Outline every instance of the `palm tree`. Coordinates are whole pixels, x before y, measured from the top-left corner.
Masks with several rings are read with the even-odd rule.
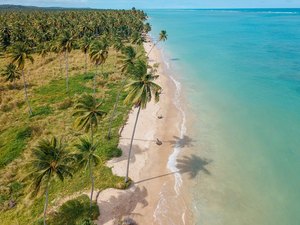
[[[127,104],[133,104],[138,110],[131,139],[128,157],[126,174],[125,181],[128,182],[129,166],[133,141],[135,133],[136,127],[141,109],[146,109],[147,103],[151,101],[153,94],[154,96],[155,102],[159,102],[159,98],[162,88],[153,81],[159,77],[151,73],[153,71],[148,72],[147,65],[145,61],[139,60],[136,64],[134,70],[135,75],[135,79],[125,86],[125,90],[128,91],[128,94],[124,101]]]
[[[108,47],[107,43],[104,42],[106,41],[99,42],[101,41],[95,41],[91,46],[90,51],[90,55],[91,61],[95,64],[96,68],[96,73],[94,76],[93,80],[94,84],[93,83],[94,94],[96,91],[96,78],[98,71],[98,66],[101,65],[103,66],[108,56]],[[102,68],[103,70],[103,67]]]
[[[124,47],[124,45],[121,39],[119,38],[115,38],[113,41],[113,45],[114,49],[118,52],[122,50]]]
[[[41,56],[44,60],[47,55],[49,51],[49,48],[47,43],[45,43],[41,44],[39,47],[38,45],[38,49],[37,49],[40,56]]]
[[[62,72],[62,64],[60,58],[61,54],[60,47],[58,42],[54,42],[52,43],[51,44],[50,51],[56,53],[58,58],[59,63],[60,73]]]
[[[23,78],[23,82],[25,95],[25,99],[28,105],[29,109],[29,115],[33,115],[32,110],[28,97],[26,80],[24,72],[24,70],[26,63],[28,60],[32,63],[35,61],[31,55],[31,50],[23,43],[18,43],[14,45],[11,51],[11,53],[12,63],[16,63],[17,64],[17,68],[21,70],[21,73]]]
[[[152,47],[148,53],[147,56],[148,57],[153,49],[158,43],[162,41],[166,41],[168,36],[166,31],[164,30],[162,30],[159,35],[159,39],[157,41]]]
[[[69,91],[69,83],[68,66],[69,66],[68,61],[68,55],[72,50],[74,47],[74,38],[69,32],[65,32],[61,37],[59,41],[60,51],[64,53],[66,65],[66,88],[67,94]]]
[[[5,80],[11,82],[15,83],[14,84],[14,88],[16,88],[16,80],[19,80],[21,75],[21,74],[17,67],[12,63],[10,63],[10,65],[9,63],[1,73],[2,76],[5,77]]]
[[[81,98],[79,98],[78,102],[75,106],[75,110],[76,110],[73,115],[73,116],[77,117],[75,121],[75,127],[79,128],[80,129],[84,129],[85,132],[91,132],[91,141],[93,144],[93,140],[94,132],[97,131],[99,120],[103,118],[106,114],[106,112],[102,111],[101,108],[102,103],[98,103],[94,96],[88,94],[84,94]]]
[[[44,139],[40,140],[37,146],[33,149],[32,154],[32,159],[30,162],[30,167],[31,171],[27,178],[32,178],[33,192],[34,195],[38,194],[42,186],[45,185],[45,200],[43,217],[44,221],[44,225],[46,225],[46,218],[48,203],[49,187],[52,179],[57,178],[62,181],[67,177],[72,177],[72,168],[70,164],[73,160],[73,156],[65,149],[65,145],[60,141],[54,137],[50,140]]]
[[[148,23],[147,22],[144,26],[144,31],[146,34],[150,32],[151,30],[151,25]]]
[[[109,139],[111,138],[111,134],[112,124],[118,106],[120,95],[124,88],[126,81],[128,77],[127,75],[128,75],[133,67],[135,62],[139,57],[136,52],[132,46],[125,46],[127,47],[123,48],[123,55],[119,57],[121,59],[117,62],[120,64],[119,70],[120,69],[122,75],[125,74],[125,76],[122,81],[121,88],[120,88],[116,98],[113,111],[109,120],[109,128],[107,138]]]
[[[86,36],[84,36],[84,38],[82,40],[80,44],[80,48],[81,50],[85,55],[85,75],[87,72],[87,59],[88,53],[91,43],[91,38],[90,38]]]
[[[90,199],[90,209],[92,206],[92,200],[94,189],[94,181],[93,170],[93,166],[95,166],[100,162],[100,158],[96,153],[97,148],[98,146],[97,144],[93,144],[92,142],[85,138],[80,138],[80,143],[75,145],[75,146],[78,151],[79,152],[75,154],[75,156],[78,162],[79,168],[84,168],[82,167],[88,168],[92,186],[91,190]]]

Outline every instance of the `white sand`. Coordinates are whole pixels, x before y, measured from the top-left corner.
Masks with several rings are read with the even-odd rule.
[[[179,112],[174,105],[172,100],[175,93],[175,86],[169,77],[165,74],[160,51],[155,47],[149,57],[150,66],[156,63],[160,63],[158,70],[159,78],[156,82],[163,87],[163,92],[159,103],[155,104],[151,101],[145,110],[141,110],[134,140],[130,165],[129,176],[135,183],[127,190],[122,190],[108,189],[101,192],[97,198],[101,214],[97,222],[100,225],[117,224],[120,219],[130,217],[139,224],[162,224],[166,225],[170,224],[169,220],[172,216],[173,221],[177,221],[176,224],[183,224],[182,217],[187,222],[186,215],[179,214],[174,209],[178,208],[178,204],[184,205],[185,203],[182,197],[176,197],[173,202],[167,203],[169,209],[168,212],[164,212],[164,216],[160,216],[163,211],[157,206],[166,200],[161,198],[162,189],[166,190],[170,200],[176,195],[174,189],[174,177],[167,168],[168,159],[173,150],[174,140],[174,136],[179,136],[179,122],[181,117]],[[108,164],[116,175],[125,176],[127,159],[130,142],[137,111],[135,108],[130,114],[121,136],[119,145],[123,152],[122,157],[111,160]],[[143,44],[147,53],[151,47],[152,43],[150,42]],[[156,145],[155,139],[158,138],[164,143],[160,146]],[[163,119],[158,119],[158,115],[162,115]]]

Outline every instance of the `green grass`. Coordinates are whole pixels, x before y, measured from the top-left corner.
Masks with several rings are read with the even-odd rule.
[[[70,150],[74,150],[73,146],[84,133],[80,131],[73,130],[72,125],[74,118],[72,117],[73,107],[72,107],[76,97],[83,93],[91,93],[92,89],[87,86],[90,81],[90,77],[81,75],[77,75],[70,78],[70,99],[65,92],[65,79],[52,81],[47,85],[35,89],[34,99],[32,99],[34,116],[29,119],[25,119],[27,114],[20,114],[24,119],[36,124],[44,132],[51,130],[49,135],[42,134],[42,137],[48,138],[53,134],[60,136],[67,135],[64,130],[59,127],[63,127],[63,123],[71,129],[67,143]],[[123,105],[124,94],[122,94],[117,114],[113,123],[112,135],[112,139],[108,141],[104,138],[107,134],[109,125],[109,118],[113,108],[117,94],[120,89],[120,82],[111,82],[106,84],[101,95],[104,95],[102,107],[108,114],[106,118],[100,122],[98,131],[95,135],[95,139],[100,142],[100,146],[97,151],[98,155],[104,160],[103,163],[94,168],[95,182],[95,189],[100,190],[113,187],[121,189],[126,187],[124,182],[124,178],[113,175],[112,170],[104,165],[105,161],[113,157],[117,157],[121,155],[121,150],[117,148],[119,140],[118,132],[120,128],[126,120],[130,107]],[[4,211],[0,215],[0,219],[3,224],[9,224],[13,221],[20,224],[29,224],[38,223],[42,215],[44,199],[43,195],[34,199],[32,203],[26,203],[27,188],[22,188],[23,194],[18,195],[16,199],[17,205],[16,209]],[[32,129],[26,126],[22,128],[9,128],[1,134],[0,139],[3,138],[3,143],[8,143],[4,146],[0,147],[8,151],[1,151],[1,154],[7,153],[7,156],[1,155],[0,159],[6,162],[1,164],[4,166],[19,156],[25,148],[28,141],[32,135]],[[84,190],[88,191],[90,188],[90,180],[86,170],[81,170],[74,174],[73,179],[68,179],[64,182],[55,181],[51,183],[49,198],[49,206],[56,206],[60,199],[77,192]],[[8,195],[2,196],[2,201],[6,201],[5,205],[9,199]],[[25,203],[31,205],[24,210]],[[0,194],[0,206],[1,204],[1,192]],[[77,136],[73,135],[77,132]]]
[[[19,157],[22,152],[25,148],[28,140],[31,136],[32,130],[29,126],[26,126],[22,127],[13,127],[9,129],[6,130],[0,134],[0,168],[4,167],[5,166],[16,158]]]
[[[47,225],[64,225],[68,224],[77,225],[82,225],[85,220],[89,219],[96,220],[98,217],[100,213],[99,214],[99,209],[97,204],[93,203],[91,210],[90,207],[90,201],[87,195],[83,195],[75,199],[67,201],[67,202],[62,205],[57,213],[52,213],[47,221]]]
[[[43,192],[34,198],[28,198],[29,191],[28,184],[23,181],[22,177],[28,172],[26,164],[32,148],[36,145],[37,141],[43,138],[49,138],[53,135],[64,139],[70,151],[74,151],[74,144],[78,142],[79,137],[86,135],[83,131],[76,130],[73,125],[75,119],[72,115],[74,111],[73,107],[78,97],[84,93],[93,93],[92,85],[93,73],[91,71],[86,75],[73,73],[69,79],[69,93],[66,93],[65,78],[63,74],[59,77],[55,76],[54,80],[49,79],[41,85],[38,82],[29,89],[31,103],[34,115],[29,117],[26,103],[9,111],[1,118],[10,121],[0,128],[0,217],[1,225],[19,224],[17,225],[38,224],[42,216],[44,200]],[[95,140],[100,141],[100,146],[96,151],[103,161],[98,166],[94,168],[95,184],[95,190],[103,190],[109,188],[117,188],[122,189],[126,188],[123,177],[114,176],[111,169],[105,166],[105,161],[113,157],[117,157],[121,155],[121,151],[118,147],[119,138],[118,131],[126,121],[130,107],[122,104],[126,94],[122,93],[116,115],[112,124],[112,138],[108,141],[106,138],[109,126],[109,121],[115,102],[116,97],[121,87],[121,80],[119,76],[113,77],[112,72],[116,70],[114,59],[117,57],[113,56],[105,65],[104,69],[105,73],[111,73],[105,81],[100,74],[98,77],[96,97],[102,101],[102,109],[108,113],[106,117],[100,122],[98,130],[95,134]],[[72,179],[67,179],[63,182],[56,180],[51,182],[49,197],[49,209],[55,207],[59,208],[60,200],[75,193],[83,192],[89,192],[91,185],[87,170],[78,170],[74,175]],[[50,215],[49,224],[59,224],[52,221],[64,220],[60,218],[72,218],[76,219],[75,225],[87,215],[83,212],[79,217],[80,211],[77,207],[81,204],[87,204],[87,199],[77,202],[68,204],[67,208],[59,210],[59,218],[55,215]],[[16,205],[14,208],[7,210],[7,206],[11,196],[8,192],[12,188]],[[24,97],[22,88],[18,91],[15,91],[14,101],[23,101]],[[14,159],[23,159],[18,161],[14,164]],[[72,211],[70,207],[75,207]],[[86,207],[81,205],[82,208]]]
[[[79,95],[83,93],[92,93],[93,90],[85,85],[85,84],[90,78],[94,74],[90,73],[87,75],[82,75],[82,74],[74,76],[69,78],[69,93],[66,92],[66,80],[64,79],[55,80],[51,81],[48,85],[40,87],[35,90],[33,102],[34,104],[38,104],[41,100],[46,104],[53,104],[61,102],[65,100],[67,96],[74,97],[75,95]]]

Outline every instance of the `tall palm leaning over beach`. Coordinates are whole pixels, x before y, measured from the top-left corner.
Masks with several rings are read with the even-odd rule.
[[[27,61],[29,60],[32,63],[35,61],[31,55],[31,49],[30,49],[23,43],[18,43],[14,45],[11,51],[11,53],[12,63],[16,63],[18,69],[20,69],[22,74],[25,97],[25,100],[27,103],[29,110],[29,114],[30,116],[33,115],[33,114],[30,102],[28,98],[27,86],[24,69]]]
[[[132,146],[136,129],[137,124],[140,112],[141,109],[145,109],[147,105],[152,99],[154,95],[154,101],[158,103],[162,88],[154,82],[159,76],[152,73],[153,70],[148,71],[147,63],[139,59],[134,67],[134,71],[135,79],[131,80],[130,83],[125,86],[125,90],[128,91],[128,94],[124,101],[127,104],[132,104],[138,109],[133,130],[130,145],[128,156],[127,167],[126,171],[125,182],[128,182],[129,166],[131,155]]]
[[[94,64],[96,67],[96,72],[94,75],[93,82],[93,86],[94,94],[96,91],[96,77],[98,73],[98,66],[101,65],[103,66],[108,56],[108,47],[107,43],[104,42],[106,41],[99,42],[101,41],[97,41],[93,43],[92,44],[90,48],[90,56],[91,60]]]
[[[110,117],[109,122],[109,128],[107,138],[109,139],[111,138],[111,134],[112,124],[115,114],[116,114],[119,101],[120,95],[123,90],[127,80],[130,73],[130,71],[133,67],[135,62],[139,57],[136,52],[132,46],[127,46],[123,48],[122,52],[123,54],[119,57],[119,61],[118,62],[120,65],[119,70],[120,68],[121,75],[125,75],[123,78],[121,85],[121,87],[118,92],[114,106],[113,111]]]
[[[71,164],[73,161],[73,156],[65,149],[65,145],[60,141],[54,137],[50,140],[44,139],[40,140],[37,146],[33,149],[32,154],[32,159],[29,164],[30,172],[27,178],[32,179],[33,192],[33,196],[37,195],[40,190],[42,186],[45,186],[45,200],[43,217],[44,225],[46,225],[46,219],[48,203],[49,187],[52,179],[57,178],[62,181],[67,177],[72,177],[72,169]]]
[[[93,143],[94,135],[98,128],[99,120],[103,118],[106,114],[107,113],[101,110],[102,103],[98,103],[95,97],[91,95],[87,94],[85,94],[79,98],[78,102],[75,106],[75,111],[72,115],[76,117],[75,122],[75,127],[81,130],[83,129],[86,133],[90,131],[91,133],[91,143]]]
[[[159,42],[163,41],[163,42],[167,40],[168,36],[166,31],[164,30],[162,30],[159,35],[159,39],[157,41],[152,47],[148,53],[147,56],[148,57],[153,49]]]
[[[93,167],[100,163],[100,158],[96,153],[97,148],[98,144],[93,144],[93,142],[88,140],[87,138],[81,138],[79,143],[75,145],[76,149],[77,149],[78,153],[74,154],[80,168],[84,168],[82,167],[88,168],[92,187],[91,186],[90,203],[90,209],[92,206],[92,200],[94,189],[94,182]]]
[[[59,41],[59,45],[60,51],[64,53],[65,60],[66,66],[65,64],[66,74],[66,91],[68,94],[69,90],[69,73],[68,75],[69,69],[69,63],[68,61],[69,53],[73,50],[74,46],[74,37],[68,32],[66,32],[60,37]]]
[[[7,65],[4,70],[1,71],[1,77],[2,75],[5,79],[5,81],[13,82],[14,87],[16,90],[16,80],[19,80],[21,76],[21,74],[17,67],[12,63],[11,63]]]

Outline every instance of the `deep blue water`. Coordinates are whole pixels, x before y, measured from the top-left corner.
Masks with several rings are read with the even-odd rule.
[[[193,154],[209,162],[205,167],[207,171],[196,165],[197,177],[191,180],[194,202],[189,206],[194,212],[198,224],[213,225],[300,225],[300,9],[253,9],[231,10],[190,10],[148,10],[149,20],[153,26],[152,35],[157,35],[161,29],[166,29],[169,35],[168,41],[161,45],[170,62],[176,78],[182,84],[190,118],[192,124],[187,135],[193,140]]]

